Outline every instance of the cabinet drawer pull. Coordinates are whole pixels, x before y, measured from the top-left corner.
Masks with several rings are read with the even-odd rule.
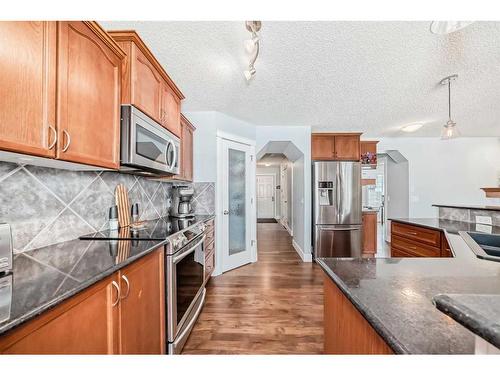
[[[49,128],[53,134],[53,141],[48,147],[49,150],[53,148],[54,148],[55,145],[57,141],[57,132],[53,126],[49,125],[48,124]]]
[[[120,288],[117,282],[116,281],[112,281],[112,286],[116,288],[117,292],[117,297],[115,301],[112,304],[113,307],[117,305],[120,300]]]
[[[125,295],[126,296],[121,297],[121,299],[124,299],[128,297],[129,296],[130,288],[130,284],[128,278],[124,275],[121,276],[123,280],[124,280],[127,286],[127,291]]]
[[[412,235],[416,236],[418,234],[415,232],[407,232],[408,235]]]
[[[63,130],[63,134],[65,134],[67,138],[67,144],[63,147],[62,152],[66,152],[68,149],[71,143],[71,138],[69,133],[64,129]]]

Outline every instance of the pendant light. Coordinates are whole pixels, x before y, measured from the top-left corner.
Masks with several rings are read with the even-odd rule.
[[[455,122],[451,119],[451,82],[457,79],[459,75],[455,74],[444,78],[439,82],[443,85],[448,85],[448,113],[449,117],[447,123],[443,127],[441,134],[441,140],[447,140],[459,137],[460,133]]]
[[[260,37],[258,34],[261,28],[261,21],[246,21],[245,24],[246,28],[251,34],[251,39],[249,39],[244,42],[244,46],[247,53],[251,55],[250,61],[248,67],[244,72],[244,75],[247,81],[249,81],[256,75],[255,63],[259,54],[260,48]]]

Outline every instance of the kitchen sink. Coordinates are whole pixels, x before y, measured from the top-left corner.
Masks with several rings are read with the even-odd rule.
[[[474,232],[459,232],[459,233],[468,245],[479,258],[491,260],[498,261],[500,262],[500,234],[490,234]]]

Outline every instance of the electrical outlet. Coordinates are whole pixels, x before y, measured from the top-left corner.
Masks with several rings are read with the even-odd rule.
[[[475,219],[476,223],[481,224],[492,225],[492,218],[488,216],[475,216]]]

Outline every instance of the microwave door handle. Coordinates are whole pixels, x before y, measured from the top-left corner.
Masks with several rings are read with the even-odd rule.
[[[169,140],[168,139],[167,144],[165,150],[165,162],[169,170],[171,168],[171,164],[169,162],[169,149],[171,145],[171,141]]]
[[[175,165],[177,162],[177,157],[178,157],[177,153],[177,149],[173,141],[170,141],[172,145],[174,154],[172,162],[171,168],[175,167]]]
[[[202,244],[205,239],[206,236],[204,234],[196,243],[187,250],[178,255],[173,257],[173,264],[175,264],[177,263],[191,253],[195,251],[196,247],[197,247],[201,244]]]

